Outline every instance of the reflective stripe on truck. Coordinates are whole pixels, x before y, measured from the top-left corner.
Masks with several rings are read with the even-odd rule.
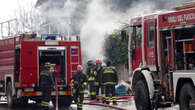
[[[22,96],[41,96],[43,94],[40,92],[24,92],[23,91]],[[71,95],[72,94],[71,91],[59,91],[59,93],[57,94],[62,95]],[[56,94],[55,90],[54,92],[53,90],[51,94],[53,95],[51,96],[53,96],[57,95]]]

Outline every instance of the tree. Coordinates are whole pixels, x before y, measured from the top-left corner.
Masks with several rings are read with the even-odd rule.
[[[126,63],[128,59],[128,38],[127,34],[129,34],[125,32],[126,36],[125,40],[124,41],[120,33],[118,32],[114,32],[111,34],[107,36],[109,37],[106,37],[104,45],[104,53],[107,61],[108,59],[112,61],[113,64]]]
[[[17,20],[18,26],[18,30],[19,32],[17,33],[23,33],[27,32],[34,33],[39,31],[40,29],[40,25],[41,25],[43,20],[40,13],[38,9],[35,8],[35,3],[31,1],[27,2],[26,2],[25,6],[20,4],[19,2],[18,5],[18,11],[17,9],[15,14],[17,15],[15,15],[18,21]]]

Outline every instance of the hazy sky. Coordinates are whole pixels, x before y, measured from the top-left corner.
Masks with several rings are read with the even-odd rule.
[[[38,0],[0,0],[0,22],[4,22],[3,21],[15,18],[16,14],[18,10],[18,7],[25,7],[30,5],[31,4],[37,3],[35,2]]]

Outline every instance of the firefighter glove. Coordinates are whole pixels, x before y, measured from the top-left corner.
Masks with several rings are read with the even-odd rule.
[[[87,82],[84,82],[83,85],[86,86],[87,86]]]

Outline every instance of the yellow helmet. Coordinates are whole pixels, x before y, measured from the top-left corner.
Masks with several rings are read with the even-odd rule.
[[[44,67],[49,68],[51,67],[51,63],[50,62],[46,62],[44,66]]]

